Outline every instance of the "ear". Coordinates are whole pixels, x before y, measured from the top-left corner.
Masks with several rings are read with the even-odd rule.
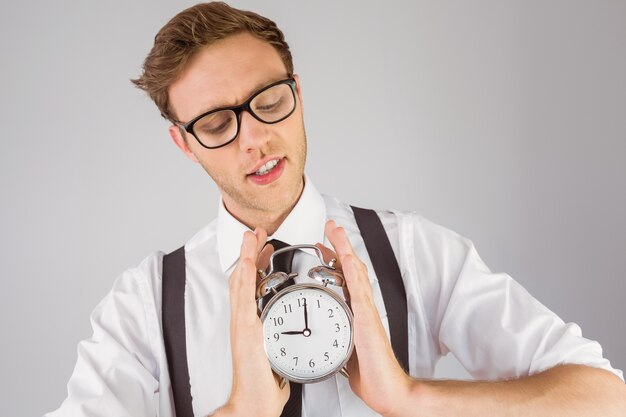
[[[293,77],[295,79],[296,83],[296,90],[300,104],[300,105],[303,110],[303,101],[301,85],[300,80],[298,74],[294,74]]]
[[[197,158],[188,145],[186,139],[183,135],[182,129],[178,126],[174,125],[171,125],[168,130],[171,137],[175,144],[188,158],[194,162],[199,162]]]

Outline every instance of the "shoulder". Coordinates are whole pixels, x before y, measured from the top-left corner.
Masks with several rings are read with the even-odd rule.
[[[127,313],[134,312],[138,314],[151,316],[160,309],[162,260],[165,253],[161,251],[156,251],[151,253],[147,256],[136,266],[125,270],[117,277],[109,293],[100,305],[96,309],[95,313],[99,308],[120,310],[120,314],[124,311]],[[136,309],[141,306],[141,310]]]
[[[163,257],[165,253],[161,251],[156,251],[149,254],[137,265],[127,269],[120,274],[115,281],[112,288],[112,293],[122,293],[132,291],[137,292],[143,289],[146,285],[152,281],[159,281],[161,276],[161,266]]]
[[[160,310],[161,298],[162,270],[163,260],[167,252],[159,250],[149,254],[137,265],[127,269],[118,276],[114,283],[109,296],[115,298],[126,295],[134,294],[141,297],[143,303]],[[186,253],[193,251],[202,246],[215,240],[215,222],[214,220],[192,236],[184,245]]]
[[[378,215],[393,245],[395,240],[414,246],[416,250],[430,252],[452,251],[455,255],[465,255],[473,245],[471,241],[450,229],[434,222],[424,217],[415,211],[404,211],[393,209],[373,209]],[[358,232],[358,227],[356,223],[352,207],[335,197],[323,195],[327,212],[327,217],[334,220],[349,232]]]

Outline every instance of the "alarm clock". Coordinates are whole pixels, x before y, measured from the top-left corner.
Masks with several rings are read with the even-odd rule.
[[[345,367],[353,351],[353,315],[348,305],[331,287],[340,287],[346,296],[344,276],[333,265],[335,260],[325,263],[320,249],[313,245],[300,244],[282,248],[271,254],[268,275],[259,270],[262,279],[257,287],[256,297],[263,329],[264,347],[272,369],[286,380],[303,384],[319,382],[331,377],[338,373],[348,376]],[[320,261],[320,265],[310,269],[307,275],[312,282],[288,285],[288,281],[298,273],[287,274],[283,271],[274,271],[274,257],[282,253],[300,249],[313,249]]]

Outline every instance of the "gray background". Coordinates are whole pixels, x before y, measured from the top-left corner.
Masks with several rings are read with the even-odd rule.
[[[320,190],[360,206],[413,210],[472,239],[492,270],[508,272],[565,320],[579,323],[586,337],[600,341],[615,367],[626,368],[625,306],[626,232],[626,1],[374,1],[257,2],[250,0],[231,3],[258,11],[276,20],[286,33],[303,86],[309,149],[308,171]],[[0,416],[35,416],[60,405],[76,358],[76,343],[90,335],[89,314],[121,271],[136,264],[152,250],[174,250],[216,214],[218,192],[207,176],[172,145],[164,122],[149,99],[131,85],[159,27],[193,1],[109,1],[3,2],[0,6],[0,128],[0,263],[2,267],[0,299],[1,348]],[[439,376],[466,377],[454,362],[447,359],[439,369]]]

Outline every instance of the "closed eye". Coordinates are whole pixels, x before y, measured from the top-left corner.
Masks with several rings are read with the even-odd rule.
[[[259,105],[255,106],[255,111],[258,112],[271,112],[275,110],[280,107],[283,101],[283,97],[280,97],[276,102],[262,105]]]

